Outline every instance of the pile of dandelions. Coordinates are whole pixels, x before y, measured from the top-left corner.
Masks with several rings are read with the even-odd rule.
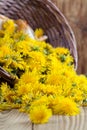
[[[21,31],[17,31],[13,21],[11,20],[6,21],[8,22],[3,23],[3,28],[0,32],[0,66],[2,67],[9,73],[17,79],[17,81],[12,88],[8,83],[1,81],[0,86],[0,110],[13,109],[17,109],[21,112],[28,113],[29,117],[33,123],[46,123],[52,115],[56,115],[54,114],[61,115],[75,115],[79,113],[80,111],[80,106],[86,104],[87,98],[87,78],[83,75],[77,75],[74,69],[74,65],[72,56],[70,54],[69,50],[64,48],[58,47],[59,48],[54,48],[49,44],[44,41],[42,42],[32,39]],[[41,30],[42,29],[36,29],[35,34],[38,37],[43,34]]]

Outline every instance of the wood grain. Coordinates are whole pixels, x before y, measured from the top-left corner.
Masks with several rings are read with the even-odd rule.
[[[34,125],[34,130],[87,130],[87,123],[86,125],[87,119],[87,113],[86,115],[87,111],[87,108],[81,108],[81,114],[76,116],[70,116],[72,117],[68,116],[53,116],[47,124],[46,126],[46,124],[42,125]]]
[[[37,125],[32,124],[27,115],[22,113],[20,113],[16,110],[6,111],[0,113],[0,130],[87,130],[87,107],[83,107],[85,108],[81,108],[81,113],[79,115],[75,116],[52,116],[47,124]]]
[[[10,111],[4,111],[0,113],[0,130],[32,130],[32,124],[29,119],[27,115],[22,113],[20,113],[16,110],[12,110]]]

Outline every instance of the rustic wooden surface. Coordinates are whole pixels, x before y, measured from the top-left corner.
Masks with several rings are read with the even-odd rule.
[[[52,1],[56,4],[63,14],[64,14],[73,30],[76,38],[77,43],[78,55],[78,68],[77,72],[80,73],[87,74],[87,0],[50,0]]]
[[[87,130],[87,107],[83,107],[85,108],[81,108],[81,113],[79,115],[75,116],[52,116],[52,117],[47,124],[39,125],[35,125],[31,123],[27,115],[26,114],[20,113],[16,110],[6,111],[0,113],[0,130]]]

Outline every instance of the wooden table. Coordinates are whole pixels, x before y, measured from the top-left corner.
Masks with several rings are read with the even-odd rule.
[[[27,115],[22,113],[20,113],[16,110],[6,111],[0,113],[0,130],[87,130],[87,107],[83,107],[85,108],[81,108],[81,114],[78,114],[80,115],[69,117],[71,116],[52,116],[52,117],[47,124],[39,125],[35,125],[31,123]]]

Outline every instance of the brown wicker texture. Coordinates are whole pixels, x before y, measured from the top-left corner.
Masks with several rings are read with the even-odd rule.
[[[77,52],[75,38],[73,32],[70,27],[67,21],[63,15],[57,7],[49,0],[0,0],[0,13],[13,19],[23,19],[27,21],[30,26],[34,29],[39,28],[43,28],[43,29],[48,37],[48,42],[54,46],[54,47],[61,46],[65,47],[69,49],[71,53],[74,58],[75,62],[75,68],[77,68]],[[0,74],[0,75],[4,76],[1,74]]]

